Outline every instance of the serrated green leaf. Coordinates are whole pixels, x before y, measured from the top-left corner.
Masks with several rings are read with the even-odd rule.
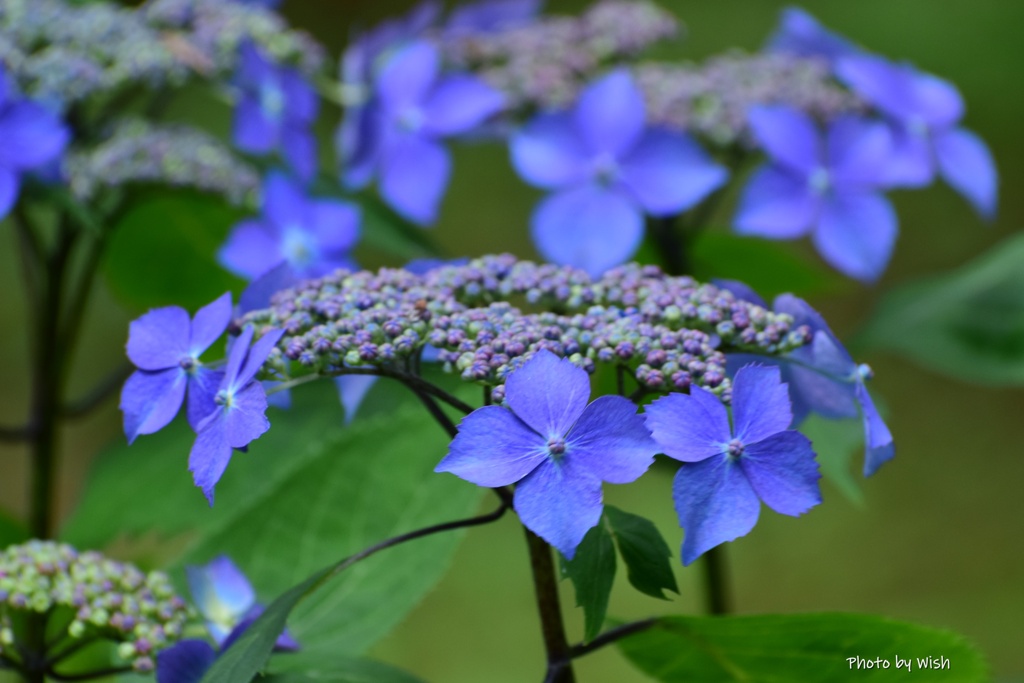
[[[914,680],[932,683],[986,683],[989,679],[983,657],[965,639],[954,633],[872,615],[826,613],[816,614],[713,617],[667,617],[658,620],[653,627],[619,642],[620,649],[639,669],[661,683],[792,683],[857,681],[867,683]],[[874,662],[877,658],[889,662],[889,668],[858,668],[848,660],[859,657]],[[945,658],[948,669],[920,668],[917,659]],[[895,657],[912,662],[911,677],[905,668],[896,669]]]
[[[627,569],[628,579],[635,588],[643,593],[659,599],[669,599],[664,593],[666,589],[678,593],[678,587],[670,563],[672,552],[655,525],[649,519],[629,513],[610,505],[605,505],[605,513],[613,537]]]
[[[863,424],[859,418],[839,420],[828,419],[816,414],[812,414],[799,425],[799,431],[809,438],[812,442],[823,477],[839,490],[842,495],[857,506],[863,506],[865,502],[859,476],[854,473],[853,463],[857,456],[863,456],[864,448],[864,439]]]
[[[1019,234],[1004,241],[972,262],[955,271],[900,287],[888,293],[857,340],[861,344],[895,351],[933,370],[972,382],[996,385],[1024,385],[1024,235]]]
[[[567,560],[564,556],[560,556],[563,578],[569,578],[573,583],[576,595],[576,604],[584,610],[585,629],[584,640],[589,642],[600,633],[605,620],[616,569],[616,559],[613,541],[603,521],[588,532],[578,547],[572,560]]]

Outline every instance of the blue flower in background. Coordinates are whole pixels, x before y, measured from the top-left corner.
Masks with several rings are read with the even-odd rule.
[[[539,251],[548,261],[579,267],[595,277],[629,259],[640,245],[644,230],[644,212],[654,216],[671,216],[687,210],[725,182],[728,171],[711,160],[689,136],[645,125],[645,101],[629,73],[620,69],[585,88],[572,112],[541,114],[514,136],[511,142],[512,161],[519,175],[534,186],[556,191],[539,204],[532,217],[532,236]]]
[[[267,401],[264,387],[254,378],[284,332],[280,330],[269,330],[249,349],[255,330],[249,325],[234,343],[229,353],[223,377],[214,398],[215,408],[200,424],[189,458],[189,471],[193,473],[194,482],[203,492],[212,507],[214,496],[214,488],[225,470],[234,449],[242,449],[269,429],[269,423],[265,416]]]
[[[341,80],[350,104],[346,106],[344,117],[337,133],[336,142],[341,163],[342,179],[348,187],[358,189],[366,186],[373,178],[381,141],[378,101],[373,96],[373,86],[383,62],[397,49],[421,36],[439,20],[442,8],[439,2],[428,0],[418,4],[405,16],[389,20],[353,39],[342,56],[341,65]]]
[[[955,189],[967,199],[985,219],[993,218],[997,207],[998,177],[993,158],[987,146],[977,135],[959,126],[964,112],[964,103],[956,87],[947,81],[922,72],[907,64],[897,64],[872,55],[856,55],[843,58],[836,65],[836,75],[864,99],[879,109],[892,123],[894,143],[889,176],[890,182],[910,186],[931,184],[937,171]]]
[[[480,1],[458,6],[453,9],[445,25],[445,32],[449,34],[474,34],[494,32],[517,27],[527,23],[539,14],[544,4],[543,0],[480,0]]]
[[[4,218],[14,206],[20,193],[23,175],[28,172],[43,171],[60,157],[70,139],[70,132],[57,115],[39,103],[16,98],[13,84],[0,63],[0,219]]]
[[[734,223],[737,233],[777,239],[794,239],[810,233],[817,249],[824,259],[841,272],[864,281],[875,281],[884,271],[892,252],[898,229],[895,211],[879,189],[888,183],[886,168],[890,157],[891,137],[885,124],[852,117],[843,117],[833,121],[824,136],[808,115],[792,107],[753,107],[747,116],[755,138],[771,161],[755,173],[744,190]]]
[[[434,223],[451,171],[449,152],[439,143],[442,138],[470,132],[504,107],[504,95],[476,78],[466,75],[441,76],[440,56],[436,47],[425,41],[415,41],[398,50],[380,70],[375,83],[376,110],[379,140],[376,162],[382,196],[400,215],[422,226]]]
[[[800,433],[788,429],[792,421],[790,401],[778,369],[773,367],[747,366],[736,373],[732,392],[733,424],[730,428],[728,411],[716,395],[698,386],[692,386],[689,394],[672,393],[655,401],[646,408],[646,424],[663,453],[684,463],[677,473],[673,486],[673,497],[680,524],[685,531],[682,553],[683,564],[688,565],[709,549],[747,534],[756,525],[762,501],[780,514],[799,516],[821,502],[818,468],[810,441]]]
[[[782,11],[779,25],[766,44],[765,49],[770,52],[784,53],[804,57],[819,57],[833,62],[839,58],[860,53],[862,51],[847,39],[825,28],[812,16],[801,8],[789,7]]]
[[[235,111],[233,134],[238,149],[260,156],[277,150],[300,177],[307,180],[315,174],[317,166],[317,154],[316,141],[310,129],[318,114],[319,102],[316,93],[297,70],[271,62],[253,43],[244,43],[240,49],[240,58],[236,79],[240,94]]]
[[[463,419],[447,454],[434,471],[449,472],[480,486],[495,487],[515,484],[514,507],[523,524],[571,559],[587,531],[599,522],[602,512],[602,482],[627,484],[642,476],[658,451],[633,403],[620,396],[603,396],[588,405],[590,382],[586,371],[543,349],[510,374],[506,383],[506,407],[484,406]]]
[[[360,217],[358,209],[347,202],[308,198],[297,184],[282,174],[271,172],[264,181],[262,215],[259,219],[245,220],[235,226],[218,255],[220,263],[230,271],[249,280],[255,280],[279,268],[283,271],[274,275],[282,281],[279,289],[298,279],[318,277],[338,269],[355,267],[349,253],[358,240]],[[294,279],[286,282],[288,274]]]
[[[869,367],[855,362],[818,312],[803,300],[788,294],[776,297],[772,311],[792,316],[794,327],[807,326],[812,334],[812,342],[781,357],[767,357],[750,354],[728,354],[727,369],[731,375],[750,362],[779,367],[783,381],[788,385],[796,425],[813,412],[829,419],[861,418],[865,435],[864,476],[870,476],[896,455],[892,434],[877,411],[865,384],[873,376]],[[741,282],[717,282],[720,287],[730,290],[739,298],[767,308],[767,303]]]
[[[258,617],[263,608],[257,601],[254,589],[245,574],[226,556],[220,556],[203,566],[185,566],[189,588],[196,606],[204,619],[209,633],[219,647],[223,647],[231,632],[247,619],[252,620]],[[298,644],[286,631],[278,639],[276,648],[280,650],[298,650]]]
[[[188,423],[195,429],[215,408],[214,398],[223,373],[206,367],[198,359],[221,335],[229,324],[232,313],[230,292],[226,294],[199,310],[191,321],[187,311],[179,307],[169,307],[152,310],[130,324],[127,355],[138,370],[129,377],[122,390],[120,407],[124,414],[124,430],[130,444],[141,434],[151,434],[163,428],[176,416],[188,392]]]

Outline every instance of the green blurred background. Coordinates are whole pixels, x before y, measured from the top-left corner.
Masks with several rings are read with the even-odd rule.
[[[977,386],[931,373],[900,357],[870,353],[857,355],[877,371],[872,390],[886,405],[899,456],[864,486],[865,505],[858,507],[826,484],[824,504],[799,521],[765,511],[754,533],[728,546],[737,610],[744,613],[836,610],[873,612],[960,631],[982,647],[1002,681],[1024,680],[1024,389]],[[964,125],[979,133],[994,151],[1003,187],[998,220],[983,225],[961,198],[944,186],[894,194],[902,231],[890,270],[875,287],[865,287],[826,272],[806,243],[785,244],[784,249],[822,275],[800,286],[843,338],[853,337],[884,293],[900,283],[957,267],[1024,227],[1024,199],[1016,193],[1024,178],[1024,91],[1022,87],[1024,4],[1015,0],[828,0],[803,4],[828,26],[885,55],[910,61],[958,84],[969,106]],[[521,532],[511,518],[468,534],[446,579],[373,654],[433,681],[448,683],[516,683],[540,678],[542,650]],[[510,251],[527,258],[535,255],[527,236],[528,214],[537,195],[514,178],[503,147],[480,145],[459,148],[452,186],[433,236],[451,256]],[[756,50],[774,26],[781,3],[773,0],[663,1],[687,26],[686,40],[658,50],[656,56],[696,60],[732,48]],[[6,424],[24,415],[26,394],[24,316],[12,237],[6,226],[0,230],[0,408]],[[127,322],[141,311],[122,305],[124,288],[116,279],[95,297],[71,388],[82,391],[122,361]],[[189,238],[174,251],[155,250],[125,278],[166,278],[167,303],[175,302],[174,290],[209,271],[172,262],[172,255],[214,252],[227,224],[207,233],[195,216],[169,214],[160,207],[139,218],[136,232],[161,230],[161,221],[179,221]],[[406,9],[413,3],[346,0],[289,0],[285,13],[338,53],[350,31]],[[91,458],[120,432],[115,400],[97,414],[69,427],[63,435],[61,514],[72,511]],[[630,487],[606,487],[608,501],[656,520],[673,549],[682,539],[670,505],[668,472],[659,472]],[[609,614],[622,618],[700,610],[699,566],[684,569],[675,562],[682,595],[667,604],[634,593],[620,576]],[[25,513],[25,452],[0,443],[0,506],[14,516]],[[644,681],[611,647],[578,662],[579,680],[591,683]],[[172,105],[169,114],[227,131],[228,109],[188,94]],[[731,205],[719,212],[710,239],[726,234]],[[755,283],[784,281],[786,274],[750,272],[744,276]],[[576,12],[587,3],[550,1],[551,12]],[[705,274],[737,275],[734,266],[704,264]],[[582,633],[582,615],[569,610],[574,640]],[[337,116],[332,112],[321,120],[325,141]],[[130,249],[134,233],[116,239],[114,249]],[[376,266],[381,255],[366,250],[362,262]],[[571,608],[572,590],[566,583],[564,600]]]

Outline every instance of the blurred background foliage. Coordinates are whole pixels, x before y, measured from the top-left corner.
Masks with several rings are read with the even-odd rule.
[[[1024,506],[1020,492],[1024,471],[1021,419],[1024,409],[1024,247],[1007,241],[1024,226],[1024,133],[1024,92],[1019,85],[1024,56],[1024,4],[1007,0],[818,0],[802,4],[825,25],[893,59],[906,59],[959,85],[969,106],[965,125],[982,135],[994,152],[1001,177],[1001,205],[994,225],[983,225],[963,200],[944,185],[894,195],[902,229],[892,264],[879,284],[867,288],[828,271],[806,243],[763,243],[729,236],[730,202],[726,202],[690,255],[696,276],[742,278],[767,296],[788,290],[807,297],[876,372],[873,390],[885,402],[899,457],[858,490],[841,483],[825,489],[826,504],[798,521],[765,512],[755,532],[728,547],[738,612],[867,611],[957,630],[982,647],[1000,681],[1024,681]],[[396,630],[375,646],[372,654],[433,682],[464,683],[510,683],[539,678],[542,652],[520,527],[510,518],[467,534],[443,580]],[[94,299],[72,381],[72,392],[85,390],[122,362],[128,320],[151,306],[175,303],[192,308],[241,283],[222,272],[212,255],[240,213],[199,195],[152,193],[123,218],[106,262],[104,284]],[[504,251],[535,258],[526,227],[537,193],[516,179],[503,146],[465,144],[457,150],[453,182],[438,226],[428,235],[446,256],[469,256]],[[685,39],[658,49],[655,57],[695,60],[733,48],[756,50],[770,32],[784,3],[773,0],[663,1],[687,26]],[[0,411],[10,423],[26,413],[24,314],[11,231],[0,228]],[[351,32],[411,7],[406,0],[290,0],[284,11],[294,24],[308,29],[337,55]],[[122,440],[115,400],[102,411],[68,428],[63,437],[61,514],[66,517],[79,501],[89,464],[103,447]],[[670,471],[658,470],[635,485],[605,488],[608,502],[655,520],[674,549],[682,538],[669,502]],[[650,599],[626,588],[614,594],[609,614],[622,619],[700,611],[699,569],[674,564],[682,594],[669,603]],[[0,539],[14,538],[24,509],[25,452],[0,443]],[[230,109],[198,89],[182,93],[166,110],[166,118],[196,122],[227,135]],[[612,647],[577,662],[580,679],[589,683],[645,681]],[[357,254],[363,266],[396,265],[423,250],[418,246],[392,257],[396,238],[376,215]],[[167,470],[159,486],[187,491],[190,518],[207,512],[187,475],[183,448],[176,471]],[[331,137],[338,113],[330,108],[320,121],[324,169],[332,168]],[[224,482],[241,486],[257,462],[236,461]],[[140,533],[147,528],[145,518],[123,508],[114,522]],[[131,463],[154,455],[142,445],[125,454],[122,476],[131,482]],[[550,0],[549,12],[576,12],[588,3]],[[575,638],[582,634],[582,615],[574,612],[569,621]],[[572,590],[565,584],[565,604],[573,605]],[[257,537],[264,529],[254,522],[248,532]],[[230,545],[244,549],[247,539],[235,538]],[[991,249],[985,260],[960,269]],[[131,556],[143,554],[136,538]]]

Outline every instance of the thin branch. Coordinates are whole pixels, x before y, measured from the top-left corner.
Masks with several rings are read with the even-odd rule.
[[[571,663],[570,652],[562,615],[558,590],[558,580],[555,569],[551,546],[528,528],[524,527],[529,551],[536,599],[548,663],[545,683],[575,683],[575,676]]]
[[[706,552],[703,557],[703,561],[705,573],[706,607],[708,614],[715,615],[722,615],[727,614],[731,611],[731,607],[725,545],[719,545]]]
[[[629,623],[609,630],[588,643],[580,643],[570,648],[569,656],[573,659],[584,656],[619,640],[648,629],[657,623],[657,618],[650,618]]]
[[[88,414],[117,392],[134,369],[131,365],[125,364],[116,369],[94,386],[88,393],[62,407],[61,416],[67,418],[79,418]]]
[[[28,425],[18,427],[0,426],[0,442],[20,442],[30,440],[34,437],[34,430]]]

